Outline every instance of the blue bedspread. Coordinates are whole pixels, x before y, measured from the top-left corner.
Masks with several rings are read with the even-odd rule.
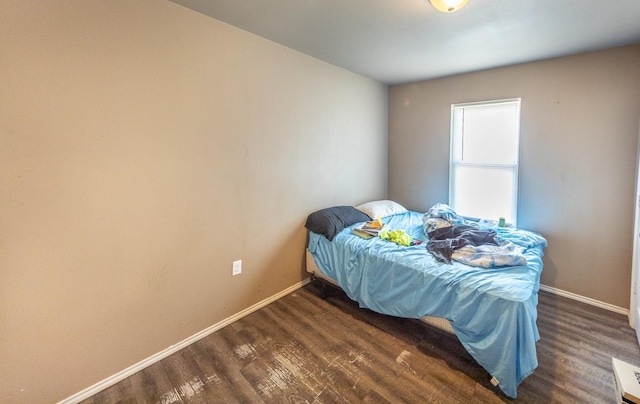
[[[535,233],[513,229],[497,229],[500,237],[526,248],[524,254],[528,262],[527,266],[487,268],[472,267],[456,262],[449,264],[439,262],[425,249],[425,244],[407,247],[377,238],[364,239],[352,234],[353,226],[344,229],[330,243],[326,237],[310,232],[309,249],[321,271],[336,281],[350,298],[358,302],[360,306],[384,314],[408,318],[435,316],[448,319],[462,344],[478,363],[497,379],[499,386],[507,396],[516,398],[517,387],[538,365],[535,344],[539,337],[536,321],[543,251],[547,241]],[[385,223],[393,230],[400,229],[417,239],[427,240],[422,224],[423,213],[410,212],[385,218]]]

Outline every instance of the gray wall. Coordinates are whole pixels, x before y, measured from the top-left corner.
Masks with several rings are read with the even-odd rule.
[[[392,87],[389,91],[389,197],[413,209],[423,211],[435,203],[448,201],[448,172],[450,105],[454,103],[522,97],[518,226],[543,233],[549,243],[544,261],[542,284],[625,308],[629,308],[632,248],[633,207],[640,98],[640,44],[596,52]]]
[[[3,2],[0,14],[0,324],[0,401],[15,403],[55,403],[305,279],[302,267],[306,235],[303,224],[310,211],[336,204],[356,204],[387,195],[387,87],[165,1],[148,0]],[[231,277],[232,260],[243,259],[243,274]]]

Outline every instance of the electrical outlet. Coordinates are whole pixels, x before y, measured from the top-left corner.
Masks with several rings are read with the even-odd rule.
[[[233,261],[232,270],[232,274],[233,276],[241,274],[242,270],[242,260],[235,260],[237,261]]]

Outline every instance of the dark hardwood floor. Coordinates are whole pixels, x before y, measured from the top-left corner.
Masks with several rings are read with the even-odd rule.
[[[615,403],[611,356],[640,366],[640,348],[625,316],[541,291],[538,308],[538,323],[541,339],[537,344],[539,367],[518,387],[518,399],[512,400],[490,384],[488,373],[473,360],[454,336],[418,321],[385,316],[360,308],[339,290],[331,288],[326,299],[322,300],[315,282],[224,328],[88,399],[83,403],[442,403],[483,403],[506,402],[541,403]]]

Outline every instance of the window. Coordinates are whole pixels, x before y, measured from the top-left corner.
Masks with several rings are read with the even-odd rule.
[[[452,105],[451,122],[450,174],[449,185],[449,205],[458,213],[464,216],[497,220],[503,216],[509,224],[516,225],[517,209],[518,164],[520,121],[520,99],[514,99]]]

